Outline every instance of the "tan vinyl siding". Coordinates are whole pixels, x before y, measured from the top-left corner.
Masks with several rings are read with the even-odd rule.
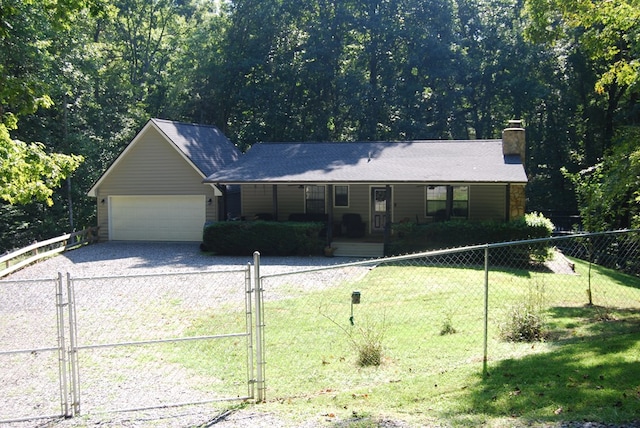
[[[101,195],[97,192],[97,224],[99,228],[98,236],[99,240],[103,241],[108,240],[108,234],[109,230],[108,221],[108,199],[107,195]]]
[[[273,213],[273,186],[270,184],[247,184],[242,186],[242,214],[247,220],[252,219],[258,213]],[[304,190],[297,185],[277,184],[278,221],[286,221],[291,213],[305,213]]]
[[[425,222],[425,185],[411,184],[404,185],[398,185],[394,186],[394,201],[395,205],[394,210],[394,222],[406,221],[413,222]]]
[[[282,221],[287,221],[290,213],[304,213],[305,211],[304,189],[296,185],[278,184],[278,219]],[[326,201],[326,186],[325,188],[325,203]]]
[[[242,210],[242,214],[247,220],[252,219],[258,213],[273,213],[273,192],[271,184],[246,184],[241,186]],[[295,213],[305,213],[304,191],[297,185],[278,184],[278,219],[281,221],[287,220],[290,214]],[[333,213],[336,220],[342,217],[343,213],[360,213],[365,221],[368,219],[370,187],[365,184],[349,184],[349,207],[333,207]],[[328,194],[325,194],[327,202],[327,210],[329,209],[328,204]]]
[[[367,184],[354,184],[349,186],[349,208],[344,210],[344,212],[361,214],[363,220],[368,222],[370,206],[370,186]]]
[[[207,221],[217,220],[217,202],[213,187],[202,183],[203,178],[173,146],[154,127],[149,127],[117,162],[96,190],[98,222],[101,239],[108,239],[108,196],[113,195],[204,195],[207,201],[212,200],[211,206],[206,202],[207,211],[206,216]]]
[[[273,193],[271,184],[247,184],[241,186],[241,204],[242,216],[247,220],[252,220],[257,213],[273,213]]]
[[[202,194],[204,189],[211,186],[201,184],[202,178],[187,162],[170,143],[165,140],[154,128],[150,128],[125,155],[104,180],[100,189],[103,194]]]
[[[474,220],[478,221],[491,220],[502,221],[505,217],[506,189],[505,185],[469,185],[469,220]],[[431,221],[426,216],[426,205],[425,185],[411,184],[394,186],[394,221],[397,222],[405,220],[412,221]]]
[[[481,221],[486,221],[490,220],[497,221],[504,221],[506,209],[506,185],[478,185],[470,187],[469,201],[470,207],[470,220]]]

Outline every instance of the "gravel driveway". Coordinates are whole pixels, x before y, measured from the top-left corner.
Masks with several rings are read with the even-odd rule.
[[[59,271],[64,275],[68,272],[75,278],[92,278],[102,276],[141,275],[164,273],[211,272],[242,269],[249,263],[253,264],[253,257],[218,257],[201,253],[197,244],[189,243],[129,243],[107,242],[84,247],[47,259],[2,279],[6,281],[30,280],[57,277]],[[237,406],[238,402],[228,404],[178,407],[132,412],[92,414],[67,420],[36,420],[12,424],[17,427],[46,426],[55,427],[100,426],[114,426],[145,427],[149,426],[190,427],[205,426],[228,427],[276,427],[301,426],[276,415],[262,413],[259,406]],[[261,262],[261,275],[301,270],[347,262],[352,260],[321,257],[262,257]],[[17,337],[28,335],[33,336],[34,344],[37,340],[37,329],[30,329],[26,324],[24,329],[0,332],[0,337],[5,348],[13,349],[10,343],[6,343],[12,336]],[[302,426],[317,426],[321,422],[314,416],[311,421]],[[11,311],[10,304],[5,303],[2,311]],[[326,276],[321,281],[328,282]],[[2,296],[5,302],[10,299]],[[42,304],[50,305],[49,301]],[[329,270],[325,275],[331,275]]]
[[[56,277],[58,272],[69,272],[76,277],[175,272],[210,271],[239,268],[253,262],[252,254],[245,257],[213,256],[202,253],[196,243],[140,243],[106,242],[80,248],[38,263],[2,279],[13,280]],[[319,257],[261,257],[262,274],[268,274],[330,265],[349,261],[348,259]]]

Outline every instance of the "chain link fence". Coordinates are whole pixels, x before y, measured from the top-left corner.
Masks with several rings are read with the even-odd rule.
[[[0,281],[0,396],[4,397],[0,411],[0,422],[15,422],[39,418],[55,418],[114,411],[139,410],[187,404],[200,404],[219,401],[250,399],[253,395],[253,335],[250,266],[238,266],[237,269],[213,272],[170,273],[105,277],[73,277],[69,274],[50,280]]]
[[[584,234],[529,241],[486,245],[346,263],[261,276],[259,255],[254,256],[254,268],[239,266],[228,271],[137,275],[122,277],[63,277],[33,281],[0,281],[0,393],[4,400],[0,420],[73,415],[237,399],[295,400],[345,392],[361,400],[378,387],[396,388],[406,400],[418,400],[424,387],[437,388],[439,378],[464,370],[485,371],[490,363],[542,352],[579,341],[587,344],[595,335],[624,334],[624,327],[640,325],[640,231],[622,231],[598,234]]]
[[[638,231],[570,236],[531,241],[480,246],[387,258],[294,273],[263,276],[266,365],[266,395],[269,399],[282,400],[348,391],[364,395],[376,387],[402,381],[404,389],[419,388],[433,381],[433,376],[471,365],[484,370],[490,362],[547,350],[574,340],[589,340],[594,322],[613,320],[640,322],[640,237]]]
[[[61,318],[58,310],[61,290],[61,284],[58,278],[14,281],[2,281],[0,288],[0,368],[0,396],[2,400],[0,407],[0,420],[17,420],[28,419],[34,416],[56,417],[65,414],[61,404],[63,399],[62,376],[60,369],[60,359],[64,357],[60,350],[60,342],[64,339],[59,335]]]

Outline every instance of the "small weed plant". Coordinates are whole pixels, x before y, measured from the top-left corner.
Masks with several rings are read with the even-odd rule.
[[[357,352],[357,365],[361,367],[376,366],[380,366],[382,362],[383,352],[382,342],[384,334],[384,323],[380,326],[369,323],[363,326],[354,326],[354,331],[347,333],[350,340]]]
[[[440,335],[442,336],[449,335],[457,333],[457,331],[453,325],[452,319],[452,315],[448,313],[444,320],[440,331]]]
[[[533,342],[544,341],[547,335],[543,311],[545,298],[544,297],[544,284],[540,283],[536,283],[530,287],[528,293],[525,297],[525,301],[514,305],[507,311],[505,322],[500,327],[500,335],[501,339],[511,342]]]
[[[501,327],[501,339],[512,342],[534,342],[544,340],[545,334],[543,319],[541,313],[531,305],[526,303],[516,305],[512,306],[507,315],[508,319]]]
[[[346,327],[340,324],[327,315],[321,312],[324,317],[328,319],[341,330],[342,330],[355,351],[357,355],[356,364],[361,367],[381,366],[383,357],[383,342],[385,330],[385,319],[384,315],[380,321],[374,321],[366,319],[357,323],[352,321],[352,325]]]

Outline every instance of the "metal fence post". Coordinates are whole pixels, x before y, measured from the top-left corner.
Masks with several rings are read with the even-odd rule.
[[[66,306],[66,302],[64,301],[62,273],[58,272],[58,277],[56,287],[57,324],[58,334],[58,348],[60,395],[62,411],[64,416],[67,417],[71,416],[69,408],[68,396],[69,398],[68,381],[67,350],[66,345],[64,314],[64,306]]]
[[[488,346],[488,324],[489,292],[489,246],[486,244],[484,254],[484,340],[483,349],[483,374],[487,374]]]
[[[255,312],[256,334],[256,357],[257,375],[256,379],[257,389],[257,401],[262,403],[265,399],[265,387],[264,334],[264,318],[262,292],[262,286],[260,276],[260,253],[256,251],[254,254],[254,280],[255,302],[256,311]]]
[[[79,388],[79,371],[78,362],[77,339],[77,331],[75,307],[75,295],[71,275],[67,272],[67,290],[69,313],[69,336],[70,346],[69,353],[71,380],[72,412],[72,416],[80,415]]]
[[[253,331],[253,329],[252,295],[253,291],[252,287],[250,263],[248,263],[245,270],[245,303],[246,319],[247,341],[247,369],[248,391],[248,395],[251,399],[255,398],[255,386],[254,381],[255,377],[254,362]]]

